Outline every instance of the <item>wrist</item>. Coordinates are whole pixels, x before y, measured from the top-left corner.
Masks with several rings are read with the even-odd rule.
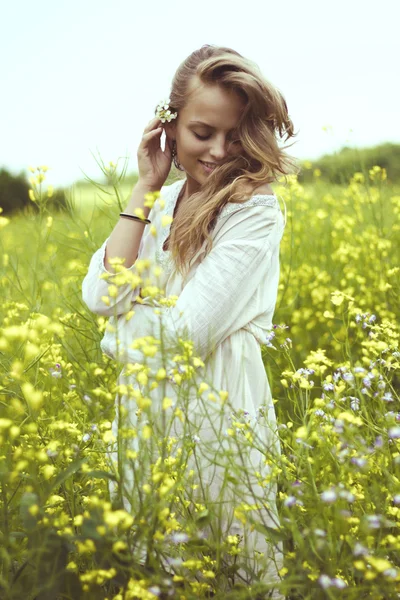
[[[151,184],[139,179],[135,185],[135,189],[137,188],[144,193],[159,191],[161,191],[160,190],[162,186],[158,186],[153,184]]]

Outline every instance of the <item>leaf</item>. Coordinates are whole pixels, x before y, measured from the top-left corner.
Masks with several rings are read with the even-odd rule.
[[[109,472],[102,470],[92,470],[94,471],[85,472],[85,476],[88,476],[89,478],[102,479],[107,479],[113,481],[117,481],[117,480],[116,476]]]
[[[65,470],[58,474],[56,478],[52,484],[52,488],[57,488],[63,483],[72,475],[81,468],[81,467],[87,460],[86,458],[82,458],[70,464]]]
[[[276,529],[265,525],[259,522],[252,520],[249,516],[248,521],[254,526],[255,530],[263,534],[276,543],[286,540],[287,536],[287,532],[283,529]]]
[[[211,518],[208,510],[206,509],[200,513],[196,516],[195,521],[196,525],[201,527],[209,523]]]

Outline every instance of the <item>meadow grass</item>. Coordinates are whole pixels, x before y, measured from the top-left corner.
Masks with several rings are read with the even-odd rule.
[[[41,208],[40,213],[1,218],[0,445],[0,597],[4,599],[104,598],[116,600],[136,598],[268,598],[268,587],[256,581],[251,585],[234,584],[243,553],[240,536],[199,536],[214,526],[216,515],[196,494],[196,476],[188,467],[202,441],[194,437],[179,447],[167,428],[174,420],[186,424],[185,402],[165,397],[161,413],[164,436],[158,436],[145,419],[135,431],[121,425],[116,437],[112,429],[115,395],[126,393],[116,381],[122,366],[101,353],[99,345],[108,319],[90,313],[82,301],[81,286],[90,258],[113,229],[120,207],[124,207],[132,186],[115,172],[114,186],[75,186],[68,213],[51,215],[46,209],[45,171],[40,169],[32,182],[32,196]],[[280,571],[280,592],[289,599],[388,599],[400,597],[400,465],[399,344],[399,189],[387,182],[384,170],[376,166],[366,174],[355,173],[348,186],[332,186],[315,178],[313,185],[301,186],[294,177],[274,188],[286,203],[288,220],[281,247],[281,275],[273,329],[261,350],[278,418],[282,455],[270,455],[253,433],[250,415],[237,415],[226,433],[222,458],[236,449],[239,457],[255,445],[264,451],[266,472],[249,474],[240,464],[231,474],[231,484],[238,489],[235,516],[284,548],[284,564]],[[250,480],[250,474],[264,490],[276,481],[280,528],[273,530],[259,519],[253,505],[240,500],[240,477]],[[131,367],[141,389],[134,396],[138,412],[150,417],[152,393],[166,384],[167,372],[152,373],[145,363]],[[175,380],[183,389],[201,364],[187,340],[173,347]],[[120,487],[125,467],[135,470],[136,484],[131,511],[110,498],[109,485]],[[209,410],[226,410],[230,398],[204,381],[197,390],[198,397],[209,403]],[[112,442],[120,446],[134,438],[137,450],[127,445],[124,464],[113,470],[107,453]],[[141,347],[145,356],[151,357],[158,340],[145,339]],[[138,278],[152,265],[139,265]],[[154,290],[154,298],[162,299],[161,290]]]

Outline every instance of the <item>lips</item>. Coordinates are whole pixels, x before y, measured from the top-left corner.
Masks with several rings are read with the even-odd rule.
[[[210,173],[214,170],[217,165],[213,164],[215,165],[210,166],[208,165],[212,165],[210,163],[206,163],[200,160],[199,161],[202,165],[206,173]]]

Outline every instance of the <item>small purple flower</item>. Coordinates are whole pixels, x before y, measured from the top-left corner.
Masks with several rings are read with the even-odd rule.
[[[336,418],[334,424],[334,429],[336,433],[343,433],[344,429],[344,421],[341,419]]]
[[[316,409],[315,411],[315,415],[320,416],[325,416],[326,412],[321,409]]]
[[[346,582],[343,579],[336,577],[332,579],[332,586],[333,586],[339,589],[343,589],[343,588],[347,587],[347,586]]]
[[[337,497],[336,491],[333,489],[328,489],[330,490],[325,490],[325,491],[321,493],[321,498],[323,501],[324,502],[328,503],[332,503],[336,501]]]
[[[367,461],[365,458],[353,457],[351,459],[351,463],[355,464],[356,465],[361,468],[362,468],[367,465]]]
[[[350,382],[354,381],[354,377],[352,373],[348,372],[342,375],[343,380]]]
[[[177,532],[172,534],[171,534],[170,538],[173,543],[178,544],[187,542],[189,539],[189,535],[183,532]]]
[[[58,363],[56,365],[56,369],[54,369],[50,368],[49,371],[52,377],[58,379],[62,378],[62,373],[59,369],[62,367],[57,367]]]
[[[326,532],[323,530],[318,528],[317,527],[314,531],[315,534],[320,537],[324,537],[326,536]]]
[[[368,527],[372,529],[377,529],[380,527],[381,521],[381,515],[366,515],[366,519],[368,524]]]
[[[156,596],[160,596],[161,594],[161,589],[159,586],[155,585],[152,586],[148,588],[148,592]]]
[[[358,411],[360,407],[360,402],[358,398],[350,396],[351,402],[350,401],[350,406],[353,411]]]
[[[284,500],[284,506],[289,507],[290,507],[296,504],[297,500],[295,496],[291,495]]]
[[[353,555],[356,556],[364,555],[369,554],[369,549],[357,542],[356,543],[353,550]]]
[[[370,386],[371,388],[371,378],[368,376],[366,376],[366,377],[362,379],[362,381],[365,387],[369,388]]]
[[[394,504],[399,505],[400,505],[400,494],[396,494],[393,498],[393,500]]]
[[[323,589],[327,589],[328,588],[332,585],[332,581],[330,577],[328,575],[324,574],[322,574],[318,579],[318,581]]]
[[[368,319],[370,323],[372,323],[376,321],[376,317],[373,313],[369,318],[370,319]]]
[[[334,384],[330,382],[323,384],[323,389],[326,391],[333,391],[335,388]]]
[[[388,430],[388,434],[390,438],[395,439],[399,439],[400,437],[400,427],[398,426],[394,426],[396,427],[392,427]]]
[[[87,443],[91,438],[91,434],[87,433],[85,433],[82,437],[82,441],[85,443]]]
[[[393,397],[391,392],[389,391],[385,393],[382,398],[385,402],[393,402]]]
[[[387,577],[395,579],[397,577],[398,571],[394,568],[389,568],[384,571],[383,574],[384,575]]]

